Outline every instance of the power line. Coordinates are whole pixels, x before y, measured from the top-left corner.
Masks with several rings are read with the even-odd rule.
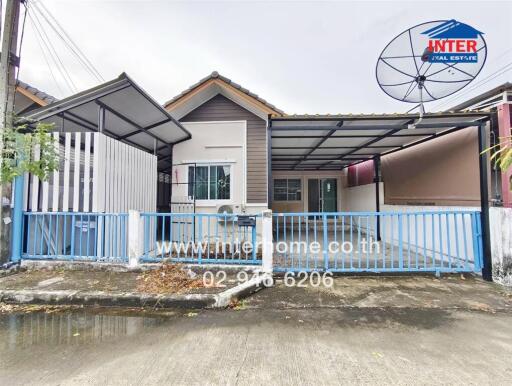
[[[49,36],[43,24],[36,13],[33,13],[34,19],[37,23],[39,28],[38,29],[42,34],[43,41],[53,54],[56,60],[55,63],[61,66],[58,67],[65,80],[67,80],[68,85],[73,92],[77,92],[77,88],[72,78],[58,53]]]
[[[53,74],[52,68],[54,68],[60,73],[60,77],[64,80],[64,82],[69,90],[73,93],[73,88],[71,84],[66,77],[61,68],[48,44],[45,40],[42,33],[39,28],[34,18],[29,13],[29,18],[36,33],[37,40],[51,73]],[[58,79],[54,76],[55,80]]]
[[[90,69],[100,81],[105,81],[102,75],[88,58],[79,47],[72,39],[70,36],[58,21],[51,13],[42,2],[38,1],[36,5],[41,5],[42,7],[48,15],[59,28],[64,36],[68,39],[69,43],[76,49]],[[54,24],[49,24],[52,25]]]
[[[61,94],[65,94],[64,93],[52,69],[52,67],[49,62],[48,58],[44,49],[41,42],[41,38],[39,34],[37,32],[36,35],[36,40],[41,51],[44,59],[47,65],[51,75],[60,93]]]
[[[504,74],[512,69],[512,62],[509,62],[504,66],[490,74],[459,94],[455,96],[444,101],[435,107],[438,109],[448,104],[452,103],[456,100],[469,93],[473,91],[494,79]]]
[[[99,81],[104,81],[104,79],[92,63],[80,49],[61,25],[45,6],[42,2],[35,1],[33,2],[34,10],[45,20],[55,33],[90,74]]]
[[[25,9],[24,15],[22,23],[22,29],[21,34],[20,43],[18,51],[18,58],[21,58],[21,54],[24,36],[26,21],[27,16],[28,12],[28,0],[23,4]],[[18,67],[16,74],[15,81],[15,86],[19,85],[18,84],[20,71],[21,69],[21,63]],[[14,92],[12,108],[14,112],[14,110],[16,101],[16,92]],[[0,2],[0,6],[1,8],[1,4]]]
[[[73,81],[65,67],[60,57],[55,49],[46,32],[41,24],[37,15],[30,13],[28,15],[33,25],[43,44],[49,52],[50,56],[54,63],[57,69],[60,73],[66,84],[71,91],[73,93],[77,91],[76,87]]]
[[[494,71],[490,74],[484,78],[473,84],[469,87],[461,92],[454,95],[443,101],[434,107],[434,111],[435,110],[439,109],[448,104],[455,103],[456,100],[462,97],[493,80],[494,79],[504,74],[512,69],[512,62],[511,62],[498,69]],[[512,48],[509,48],[497,56],[494,60],[500,59],[500,58],[505,56],[512,51]],[[419,105],[415,105],[415,106],[409,109],[407,113],[411,112],[418,108]]]

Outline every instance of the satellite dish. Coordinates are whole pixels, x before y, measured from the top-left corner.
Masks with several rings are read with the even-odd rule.
[[[453,20],[442,20],[423,23],[406,30],[394,38],[384,49],[378,59],[376,67],[376,76],[378,84],[384,92],[393,98],[403,102],[420,103],[420,117],[424,112],[423,103],[440,99],[453,94],[465,87],[479,74],[485,62],[487,55],[487,48],[483,33],[466,24]]]

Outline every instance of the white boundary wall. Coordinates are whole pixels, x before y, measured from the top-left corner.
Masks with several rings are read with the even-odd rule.
[[[490,211],[491,241],[491,246],[493,265],[493,276],[495,281],[512,287],[512,208],[504,208],[492,207]]]
[[[59,170],[52,173],[48,181],[40,182],[36,176],[26,174],[25,181],[24,210],[44,212],[69,212],[102,212],[111,213],[128,212],[128,210],[149,211],[156,211],[157,187],[157,158],[153,155],[99,133],[53,133],[60,156]],[[59,136],[64,137],[64,144],[58,145]]]

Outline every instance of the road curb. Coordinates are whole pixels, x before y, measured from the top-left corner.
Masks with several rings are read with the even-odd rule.
[[[163,264],[167,264],[166,262],[150,263],[142,263],[135,267],[131,267],[124,263],[107,262],[85,261],[44,260],[22,260],[20,267],[23,270],[53,270],[64,269],[72,271],[97,271],[120,272],[143,272],[151,270],[155,270],[161,268]],[[183,268],[188,269],[200,274],[206,271],[216,272],[220,270],[230,273],[236,273],[242,271],[253,273],[261,270],[261,265],[213,264],[195,264],[179,263]]]
[[[69,290],[57,290],[53,291],[43,290],[0,290],[0,302],[20,304],[76,305],[112,307],[139,307],[197,309],[202,308],[224,308],[234,301],[239,300],[263,288],[270,275],[263,274],[246,282],[217,294],[185,294],[159,295],[128,292],[83,291]]]
[[[216,297],[216,301],[212,308],[225,308],[231,303],[237,300],[240,300],[260,290],[266,286],[266,284],[273,280],[271,274],[267,273],[263,273],[251,279],[246,282],[215,295]]]

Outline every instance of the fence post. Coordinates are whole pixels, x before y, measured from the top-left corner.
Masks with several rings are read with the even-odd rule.
[[[11,261],[17,263],[21,260],[23,240],[22,238],[23,232],[23,209],[24,187],[25,182],[24,179],[24,175],[15,177],[14,185],[14,202],[12,232],[12,252]]]
[[[329,262],[328,249],[327,251],[328,245],[328,225],[327,216],[324,212],[323,217],[323,249],[324,269],[327,271],[329,268]]]
[[[263,271],[268,272],[272,272],[273,268],[273,249],[272,214],[272,210],[264,210],[262,213],[262,267]]]
[[[143,245],[144,235],[142,219],[141,220],[140,212],[135,210],[129,210],[128,221],[128,251],[129,267],[136,267],[139,263],[139,258],[141,257],[143,250]]]
[[[398,234],[399,262],[399,269],[402,270],[403,268],[403,218],[401,213],[399,213],[398,216]]]

